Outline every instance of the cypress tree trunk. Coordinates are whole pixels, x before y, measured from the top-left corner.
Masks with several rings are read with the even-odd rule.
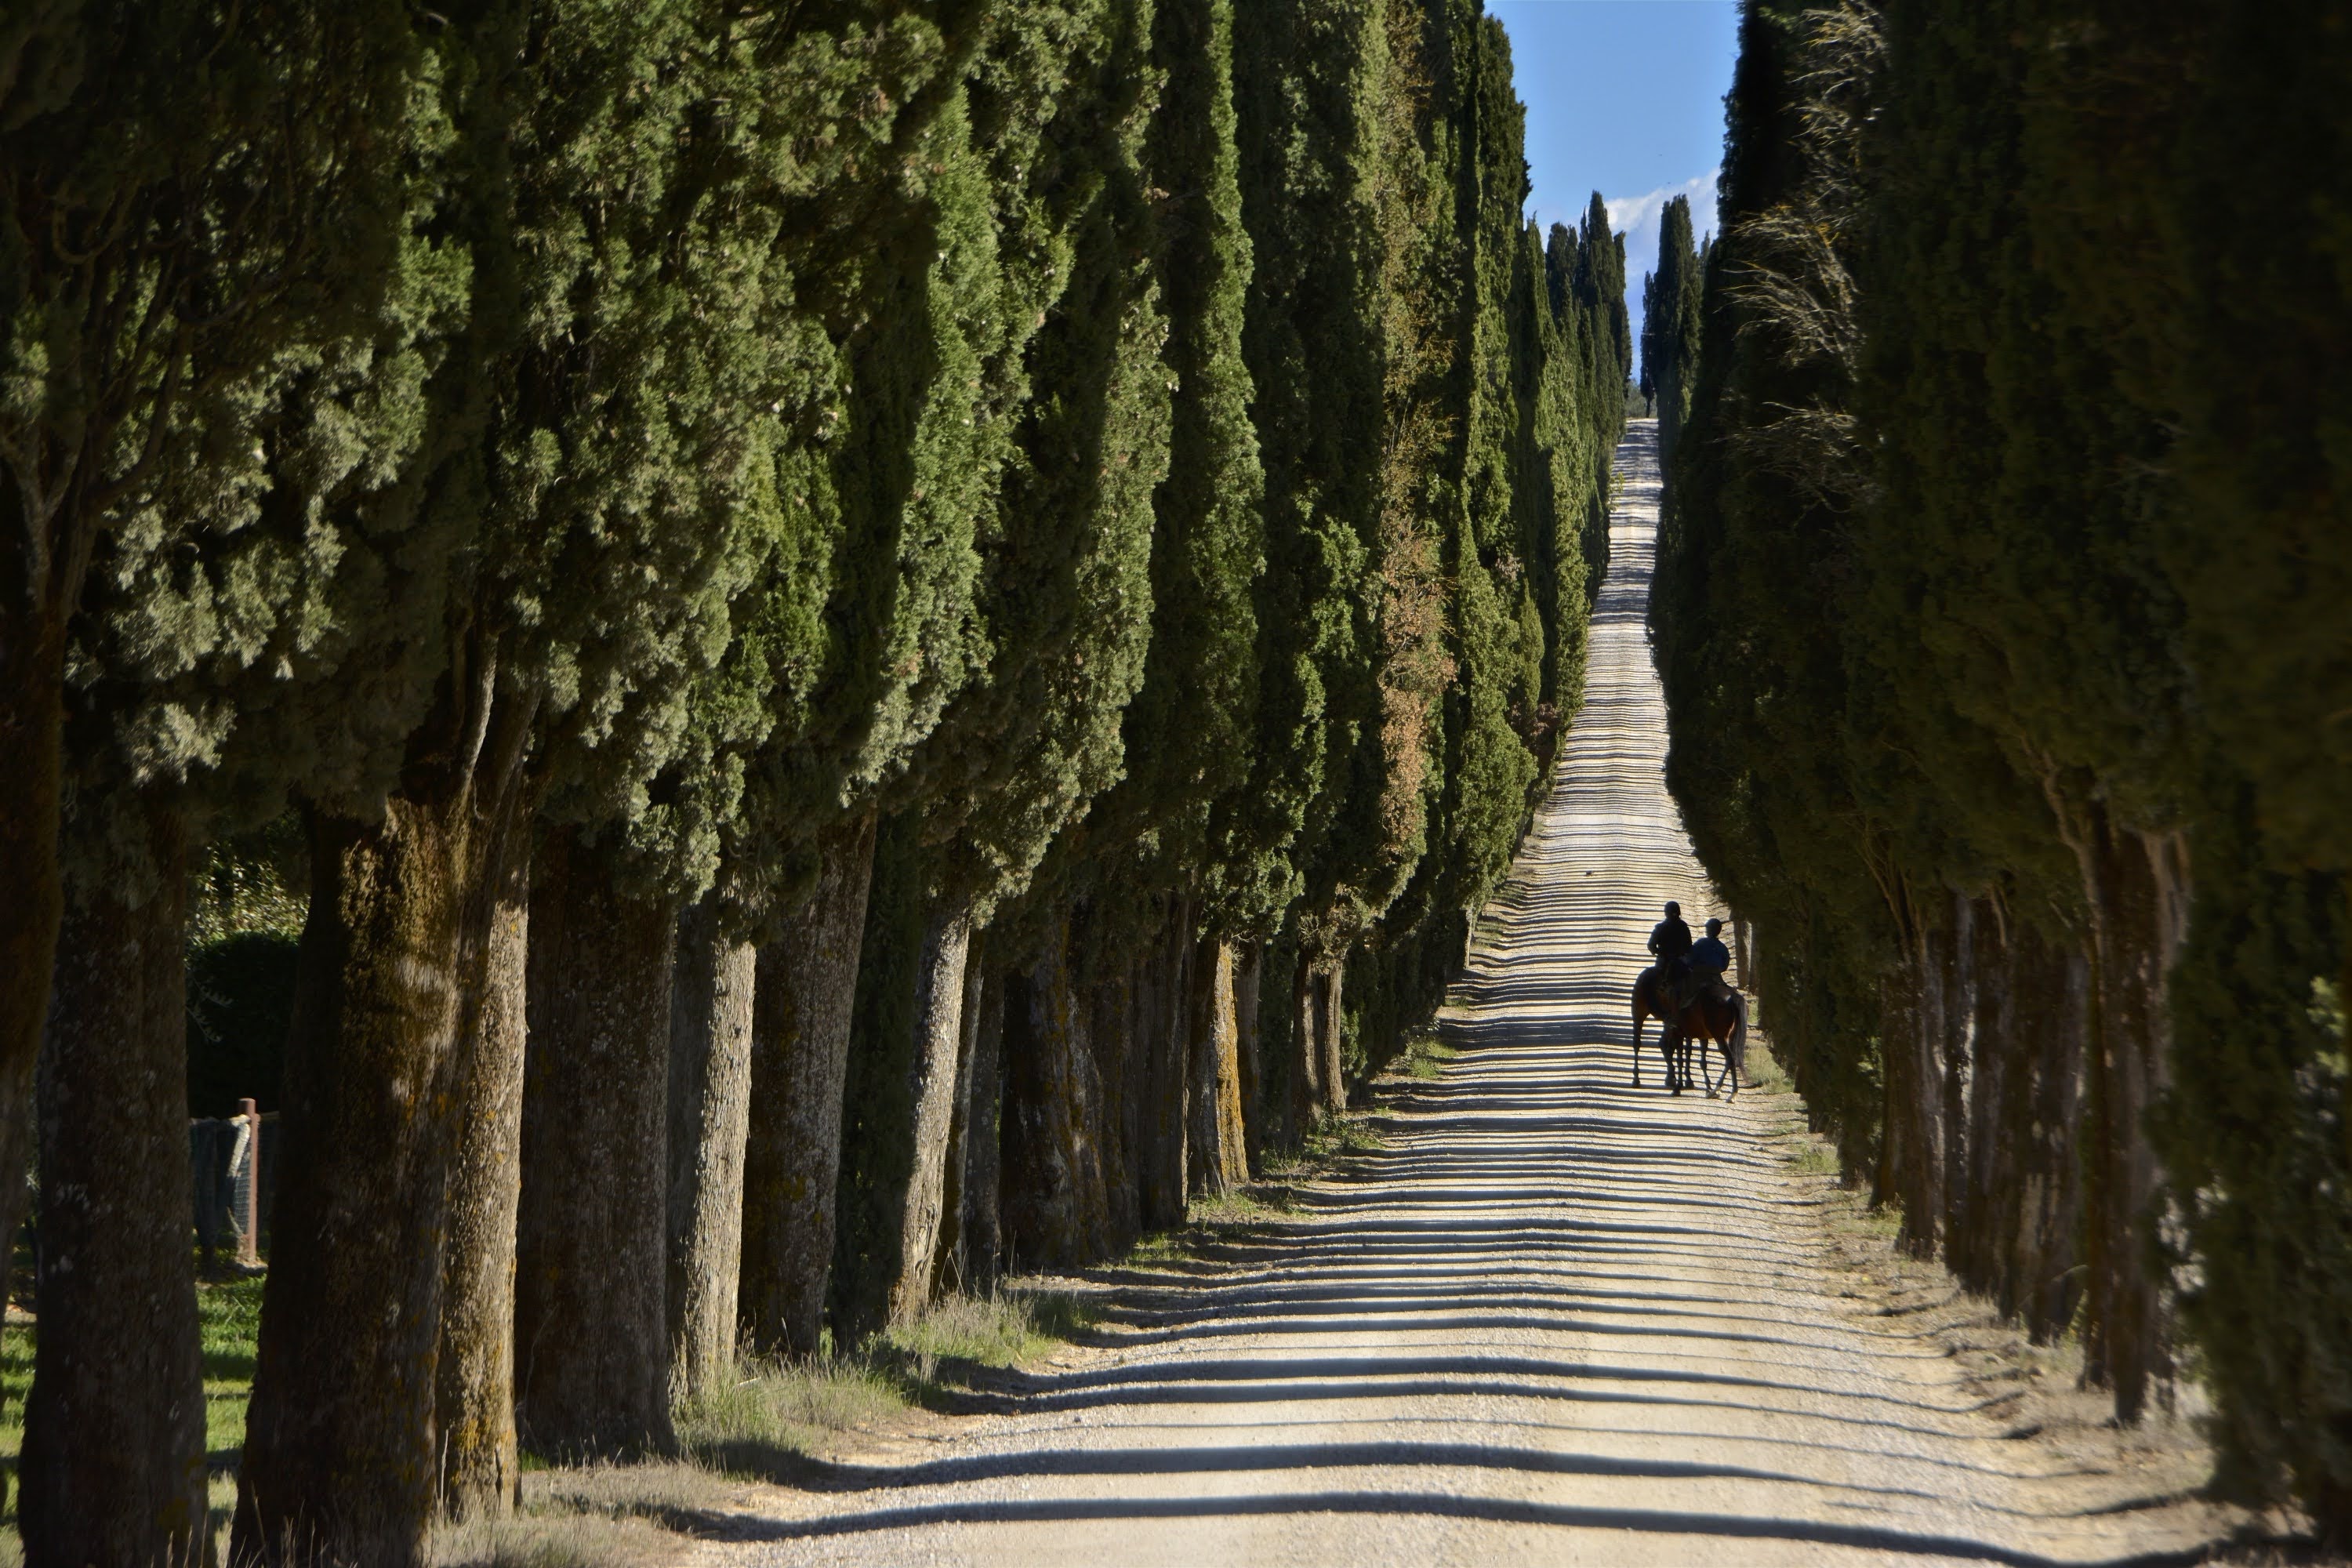
[[[1070,957],[1066,914],[1058,916],[1037,962],[1027,972],[1007,972],[1003,1023],[1006,1098],[1003,1112],[1003,1254],[1007,1270],[1069,1266],[1094,1260],[1108,1251],[1111,1228],[1099,1143],[1091,1134],[1099,1092]]]
[[[480,985],[464,1001],[457,1117],[464,1132],[453,1154],[436,1396],[442,1505],[455,1518],[500,1517],[510,1511],[518,1496],[520,1464],[514,1411],[514,1303],[516,1225],[520,1189],[520,1135],[527,1032],[527,964],[530,889],[528,835],[517,833],[496,885]]]
[[[1940,1227],[1948,1257],[1955,1246],[1964,1247],[1969,1229],[1969,1116],[1973,1068],[1969,1034],[1973,1013],[1974,965],[1973,911],[1969,900],[1955,889],[1948,897],[1952,921],[1950,930],[1937,933],[1935,952],[1942,999],[1937,1018],[1942,1070],[1940,1121],[1942,1162],[1939,1176]]]
[[[673,981],[669,1072],[667,1331],[685,1391],[696,1394],[721,1384],[731,1373],[736,1345],[756,952],[723,929],[715,899],[705,899],[680,917]]]
[[[1192,1048],[1190,1038],[1192,942],[1189,900],[1168,899],[1158,931],[1144,959],[1133,1043],[1143,1058],[1137,1169],[1140,1224],[1147,1231],[1181,1227],[1186,1216]]]
[[[9,651],[0,679],[0,976],[9,977],[0,986],[0,1237],[16,1237],[23,1219],[35,1141],[34,1091],[63,908],[58,845],[66,634],[78,590],[60,592],[61,584],[26,582],[19,574],[26,556],[14,543],[0,565],[0,647]],[[0,502],[11,522],[21,526],[22,492],[11,485],[13,504]],[[68,570],[73,563],[58,559],[52,566]]]
[[[1142,1234],[1141,1155],[1147,1058],[1139,1042],[1149,950],[1139,953],[1129,933],[1106,920],[1090,902],[1075,908],[1069,963],[1084,1009],[1078,1037],[1092,1066],[1091,1094],[1069,1111],[1079,1136],[1097,1151],[1092,1168],[1099,1175],[1107,1229],[1086,1258],[1087,1262],[1115,1254]]]
[[[1317,1042],[1324,1111],[1335,1116],[1346,1110],[1348,1101],[1343,1047],[1344,1010],[1342,990],[1345,969],[1344,954],[1318,964],[1315,971]]]
[[[2165,980],[2179,942],[2178,895],[2160,873],[2171,857],[2155,842],[2117,831],[2099,810],[2076,839],[2092,913],[2093,1059],[2088,1242],[2093,1323],[2086,1375],[2102,1376],[2113,1386],[2117,1420],[2132,1424],[2143,1415],[2150,1381],[2170,1375],[2165,1309],[2152,1268],[2154,1206],[2161,1176],[2144,1121],[2166,1079]]]
[[[1244,1131],[1243,1145],[1248,1169],[1256,1170],[1265,1143],[1268,1111],[1264,1100],[1264,1074],[1262,1069],[1260,1014],[1264,943],[1252,942],[1240,944],[1233,952],[1233,986],[1239,1087]]]
[[[945,1168],[941,1225],[936,1253],[934,1289],[940,1294],[967,1288],[971,1275],[966,1225],[969,1205],[968,1184],[976,1133],[973,1119],[982,1016],[985,1010],[985,964],[982,959],[982,936],[975,934],[966,958],[963,999],[960,1013],[961,1033],[950,1139]]]
[[[967,905],[937,900],[927,911],[915,974],[915,1045],[909,1096],[914,1108],[911,1167],[902,1205],[887,1308],[889,1322],[910,1322],[931,1300],[938,1244],[946,1199],[946,1168],[959,1075],[965,964],[973,931]]]
[[[667,904],[624,896],[603,858],[567,832],[550,835],[534,875],[529,970],[529,1026],[518,1237],[516,1350],[519,1415],[526,1442],[549,1456],[623,1453],[669,1447],[667,1322],[665,1312],[667,1075],[675,911]]]
[[[133,905],[108,886],[81,890],[67,905],[38,1085],[41,1170],[35,1380],[26,1411],[18,1516],[30,1563],[159,1564],[202,1562],[207,1545],[205,1415],[189,1218],[193,1209],[185,1096],[184,828],[172,813],[155,811],[148,836],[159,882],[152,895]]]
[[[422,1562],[438,1470],[432,1437],[441,1299],[453,1055],[467,952],[471,859],[464,811],[394,795],[380,824],[316,818],[311,832],[312,897],[302,939],[288,1054],[273,1249],[242,1464],[232,1553],[241,1563],[362,1562],[395,1568]]]
[[[1964,1112],[1966,1156],[1951,1183],[1944,1249],[1945,1262],[1969,1289],[1997,1299],[2009,1314],[2018,1310],[2017,1280],[2010,1274],[2000,1205],[2020,1189],[2030,1152],[2022,1137],[2027,1129],[2014,1128],[2009,1120],[2017,1099],[2011,1087],[2032,1070],[2013,1036],[2015,968],[2013,949],[1998,939],[1998,915],[1989,901],[1974,900],[1967,909],[1959,942],[1967,976],[1965,1001],[1970,1066]]]
[[[1895,1204],[1903,1214],[1899,1245],[1916,1256],[1933,1256],[1940,1206],[1936,1196],[1936,1176],[1940,1169],[1936,1136],[1941,1099],[1941,1079],[1932,1061],[1935,1003],[1932,966],[1926,934],[1915,931],[1906,943],[1905,960],[1884,984],[1881,1034],[1884,1058],[1882,1145],[1875,1195],[1878,1202]]]
[[[1233,945],[1210,937],[1202,941],[1192,963],[1187,1034],[1190,1045],[1192,1171],[1196,1190],[1215,1197],[1231,1191],[1248,1181],[1234,984],[1235,954]]]
[[[814,1354],[820,1347],[835,1237],[845,1082],[877,821],[870,811],[845,824],[821,844],[818,883],[809,901],[757,955],[750,1117],[744,1175],[744,1226],[740,1310],[745,1341],[764,1352]]]
[[[1322,995],[1312,956],[1303,949],[1297,953],[1293,976],[1290,1064],[1290,1137],[1295,1141],[1302,1138],[1314,1122],[1326,1100],[1322,1073],[1320,1004]]]
[[[963,1121],[959,1226],[963,1289],[981,1295],[993,1289],[999,1277],[1002,1243],[1001,1215],[1002,1133],[1000,1124],[1004,1070],[1003,1055],[1005,1007],[1001,977],[992,986],[987,980],[984,966],[973,965],[973,984],[967,999],[968,1022],[969,1082]]]

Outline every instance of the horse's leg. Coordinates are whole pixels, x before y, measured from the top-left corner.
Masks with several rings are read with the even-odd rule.
[[[1637,994],[1634,1003],[1633,1015],[1633,1083],[1635,1088],[1641,1087],[1640,1065],[1643,1026],[1646,1021],[1646,1015]]]

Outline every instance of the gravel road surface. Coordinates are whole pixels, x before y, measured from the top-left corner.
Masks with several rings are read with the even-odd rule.
[[[2139,1507],[2130,1473],[2093,1474],[2030,1437],[2008,1437],[1932,1339],[1844,1300],[1822,1257],[1819,1184],[1800,1183],[1774,1151],[1769,1103],[1664,1094],[1654,1051],[1632,1088],[1625,994],[1664,900],[1702,918],[1714,904],[1662,783],[1665,719],[1643,628],[1657,511],[1654,425],[1638,423],[1617,458],[1624,484],[1594,631],[1588,694],[1548,799],[1447,1018],[1460,1059],[1391,1101],[1382,1150],[1299,1192],[1297,1207],[1239,1250],[1234,1265],[1036,1374],[1011,1411],[836,1471],[826,1490],[772,1490],[740,1540],[702,1548],[707,1564],[898,1563],[1307,1564],[2080,1563],[2180,1561],[2197,1536],[2168,1510]]]

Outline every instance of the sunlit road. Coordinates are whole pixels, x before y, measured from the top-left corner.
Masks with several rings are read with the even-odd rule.
[[[1933,1342],[1840,1302],[1818,1247],[1816,1199],[1770,1150],[1767,1105],[1664,1095],[1654,1052],[1632,1089],[1624,994],[1664,899],[1703,916],[1711,900],[1662,782],[1665,720],[1643,629],[1657,506],[1653,425],[1642,422],[1618,454],[1623,485],[1592,642],[1588,696],[1547,802],[1448,1017],[1462,1054],[1442,1078],[1391,1100],[1384,1145],[1239,1244],[1233,1270],[1124,1315],[1125,1331],[1027,1379],[1029,1392],[951,1440],[833,1472],[824,1489],[776,1493],[741,1541],[705,1545],[698,1561],[740,1564],[968,1563],[1408,1564],[2125,1561],[2186,1543],[2126,1510],[2129,1477],[2089,1484],[2034,1443],[2005,1440]]]

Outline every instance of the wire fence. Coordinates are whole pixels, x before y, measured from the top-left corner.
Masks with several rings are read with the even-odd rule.
[[[258,1268],[267,1251],[274,1204],[275,1175],[279,1136],[278,1112],[259,1113],[250,1099],[241,1100],[239,1115],[190,1121],[190,1157],[194,1180],[195,1227],[206,1270],[217,1268],[222,1250],[232,1251],[236,1267]]]

